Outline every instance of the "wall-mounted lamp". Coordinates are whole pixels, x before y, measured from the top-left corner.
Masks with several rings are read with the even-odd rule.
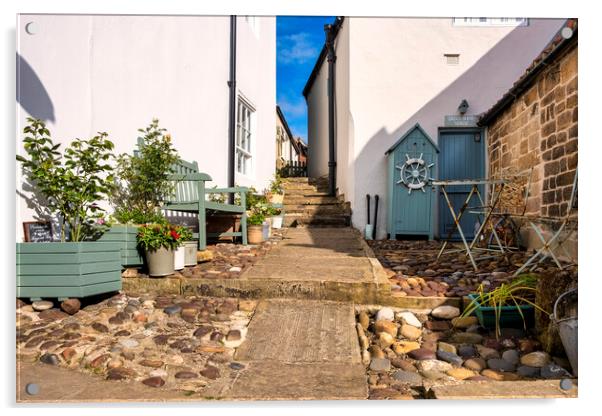
[[[466,99],[463,99],[460,104],[458,108],[458,112],[462,115],[463,115],[467,112],[469,105]]]

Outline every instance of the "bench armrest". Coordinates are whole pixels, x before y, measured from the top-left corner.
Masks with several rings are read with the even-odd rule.
[[[211,181],[212,179],[208,174],[202,173],[188,173],[186,174],[172,174],[168,175],[168,179],[171,181]]]

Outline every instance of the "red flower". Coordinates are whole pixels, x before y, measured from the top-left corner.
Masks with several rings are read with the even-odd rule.
[[[170,232],[171,236],[174,240],[178,240],[180,237],[180,236],[175,230],[171,230]]]

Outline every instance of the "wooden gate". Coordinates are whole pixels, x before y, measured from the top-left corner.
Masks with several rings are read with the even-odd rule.
[[[307,170],[307,166],[306,162],[290,161],[285,164],[279,171],[279,175],[282,177],[308,177]]]

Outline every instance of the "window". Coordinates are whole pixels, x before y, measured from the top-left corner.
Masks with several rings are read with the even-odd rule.
[[[259,35],[259,21],[257,17],[255,16],[244,16],[245,20],[250,27],[253,33],[257,38]]]
[[[455,26],[528,26],[528,18],[510,18],[506,17],[498,18],[474,17],[465,17],[463,18],[453,18],[451,23]]]
[[[458,54],[444,54],[445,60],[446,60],[446,64],[451,65],[458,65],[459,63],[460,55]]]
[[[253,115],[254,111],[251,106],[240,97],[239,96],[237,108],[237,125],[236,148],[236,162],[237,172],[243,174],[248,175],[251,173],[252,153],[252,133]]]

